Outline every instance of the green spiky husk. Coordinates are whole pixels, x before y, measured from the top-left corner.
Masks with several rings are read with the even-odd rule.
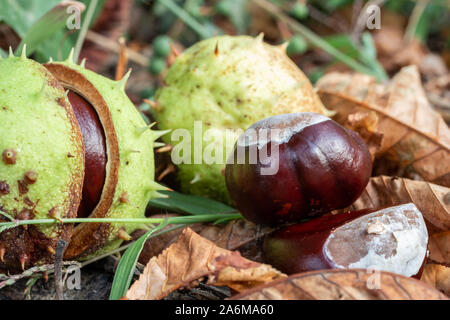
[[[157,91],[156,98],[159,107],[155,115],[160,129],[187,129],[192,136],[191,164],[180,164],[178,177],[183,191],[212,197],[221,201],[230,202],[223,174],[227,156],[232,150],[234,142],[242,131],[255,122],[267,117],[278,114],[310,111],[328,115],[332,114],[321,103],[308,79],[286,55],[282,49],[264,43],[260,37],[254,38],[247,36],[220,36],[199,42],[181,54],[170,68],[165,78],[165,85]],[[203,142],[202,153],[210,142],[203,137],[201,141],[195,141],[194,120],[202,120],[203,130],[214,129],[214,145],[219,145],[216,150],[222,150],[222,161],[218,164],[194,164],[194,145]],[[232,143],[226,144],[224,138],[226,129],[237,130],[231,135]],[[179,143],[166,136],[165,141],[175,145]]]
[[[118,141],[120,163],[118,175],[118,181],[112,205],[104,218],[145,218],[145,210],[149,200],[162,195],[157,192],[164,188],[154,182],[154,142],[159,136],[158,132],[148,128],[141,115],[125,93],[125,85],[127,76],[123,81],[113,81],[74,63],[70,59],[63,62],[57,62],[81,74],[95,87],[102,96],[108,106]],[[119,229],[125,229],[127,233],[131,233],[142,225],[137,224],[123,223],[125,224],[115,223],[109,225],[109,235],[100,248],[83,256],[82,259],[88,259],[110,251],[120,246],[123,241],[117,237]],[[129,203],[121,203],[120,198],[125,191],[128,196]]]
[[[34,219],[41,219],[49,218],[49,212],[52,208],[59,207],[62,218],[66,217],[70,207],[71,192],[81,193],[81,190],[70,190],[74,176],[81,176],[81,182],[84,170],[83,146],[81,142],[77,140],[74,130],[74,125],[61,103],[70,105],[62,87],[56,85],[56,80],[43,66],[32,60],[21,57],[12,57],[0,60],[0,154],[4,149],[12,148],[17,150],[17,163],[13,165],[6,165],[0,158],[0,181],[6,181],[10,187],[10,194],[0,196],[0,203],[4,210],[9,213],[20,212],[22,208],[31,208],[24,201],[26,197],[36,204],[34,208]],[[29,191],[25,194],[19,194],[18,181],[23,180],[25,173],[30,170],[34,171],[38,176],[36,183],[28,186]],[[48,236],[53,238],[55,226],[39,226],[38,228]]]

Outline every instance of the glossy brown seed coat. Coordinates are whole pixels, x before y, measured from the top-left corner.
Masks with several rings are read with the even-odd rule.
[[[87,217],[94,209],[101,197],[106,175],[106,164],[107,160],[106,151],[106,143],[104,131],[98,116],[92,106],[83,98],[79,95],[70,91],[68,95],[69,100],[72,106],[79,124],[83,137],[85,149],[85,174],[81,204],[78,210],[78,217]]]
[[[304,218],[317,216],[336,209],[345,208],[357,199],[369,181],[372,168],[371,158],[367,148],[359,136],[354,132],[321,115],[309,113],[276,116],[265,119],[265,123],[259,122],[252,126],[256,130],[267,128],[291,131],[289,139],[280,140],[268,139],[267,150],[270,158],[273,143],[278,145],[278,156],[273,156],[270,163],[279,169],[274,175],[263,175],[261,169],[267,167],[259,157],[256,164],[249,163],[251,146],[237,143],[232,155],[234,164],[227,164],[225,173],[227,185],[232,200],[245,217],[252,222],[268,224],[300,220]],[[244,165],[237,163],[239,152],[243,150],[246,156]]]

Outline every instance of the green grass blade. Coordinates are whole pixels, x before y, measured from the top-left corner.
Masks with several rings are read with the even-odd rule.
[[[332,57],[348,66],[358,72],[368,74],[376,77],[378,81],[383,81],[387,79],[382,77],[371,69],[335,48],[312,31],[300,23],[283,13],[282,10],[273,4],[266,0],[253,0],[251,1],[275,17],[285,22],[292,30],[301,35],[308,40],[310,44],[326,52]]]
[[[7,23],[20,37],[24,37],[27,32],[36,21],[52,8],[60,2],[60,0],[32,1],[4,0],[0,0],[0,19]]]
[[[176,4],[173,0],[159,0],[159,3],[166,7],[168,9],[188,26],[198,34],[201,38],[205,39],[213,36],[209,29],[206,28],[195,19],[182,8]]]
[[[217,214],[237,212],[235,208],[226,205],[217,201],[207,198],[199,196],[182,194],[175,191],[162,191],[160,192],[168,196],[168,198],[159,198],[150,200],[149,205],[155,207],[171,211],[193,215],[212,214]]]
[[[86,34],[93,19],[98,4],[98,0],[91,0],[91,1],[89,5],[88,10],[84,18],[83,24],[80,31],[75,47],[74,54],[73,58],[75,63],[77,63],[85,38]]]
[[[80,12],[84,10],[85,6],[81,3],[74,1],[66,1],[58,4],[39,19],[29,28],[20,43],[15,52],[16,55],[20,54],[25,43],[27,46],[27,55],[32,54],[41,44],[61,30],[65,28],[68,17],[67,8],[76,5],[80,10]]]
[[[362,40],[363,48],[360,54],[360,60],[362,61],[372,69],[375,74],[377,79],[381,80],[382,79],[388,79],[388,76],[385,71],[383,67],[377,59],[377,54],[374,42],[372,37],[369,32],[364,32],[361,39]]]
[[[135,243],[128,248],[120,260],[115,274],[109,299],[112,300],[118,300],[124,296],[130,286],[134,273],[135,268],[140,254],[146,241],[151,235],[157,231],[162,229],[167,225],[167,221],[161,224],[149,231],[138,239]]]

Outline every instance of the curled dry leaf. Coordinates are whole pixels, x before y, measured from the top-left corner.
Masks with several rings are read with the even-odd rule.
[[[442,186],[422,181],[416,181],[403,178],[383,176],[371,178],[366,188],[359,198],[349,207],[343,210],[378,209],[411,202],[420,210],[426,220],[430,235],[437,231],[450,230],[450,189]]]
[[[320,79],[317,86],[320,97],[326,107],[337,111],[336,121],[358,132],[367,143],[373,155],[377,158],[384,158],[397,166],[397,170],[407,177],[419,177],[423,180],[450,187],[450,130],[440,115],[432,109],[426,97],[422,87],[419,72],[415,66],[410,66],[402,69],[392,80],[389,85],[377,84],[372,77],[359,74],[330,73]]]
[[[433,262],[445,265],[450,267],[450,231],[445,231],[445,232],[433,234],[429,239],[428,250],[429,248],[429,254],[428,259]]]
[[[274,281],[268,284],[248,290],[232,298],[242,300],[360,300],[414,300],[418,299],[425,300],[444,300],[448,299],[445,295],[423,282],[410,278],[387,272],[376,272],[372,273],[361,269],[341,269],[337,270],[325,270],[302,273]]]
[[[153,257],[146,266],[140,277],[131,287],[124,298],[132,300],[148,300],[161,299],[171,292],[181,287],[190,286],[202,278],[208,278],[208,284],[224,286],[240,291],[286,276],[268,265],[262,264],[243,258],[239,252],[227,250],[219,247],[212,242],[200,236],[187,227],[183,232],[178,240],[161,253],[158,257]]]
[[[238,220],[234,220],[226,224],[219,224],[215,225],[207,224],[197,224],[189,226],[192,230],[201,236],[213,242],[220,247],[229,250],[238,250],[242,256],[253,261],[262,262],[262,252],[260,243],[265,235],[273,231],[273,228],[255,224],[243,219]],[[172,243],[176,241],[185,228],[171,231],[156,237],[148,239],[145,244],[139,259],[139,262],[145,265],[154,256],[159,254]]]
[[[436,264],[426,264],[422,274],[421,281],[425,282],[439,290],[447,295],[450,295],[450,268],[442,265]]]

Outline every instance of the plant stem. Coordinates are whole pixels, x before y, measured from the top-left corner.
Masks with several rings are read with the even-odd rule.
[[[409,19],[408,24],[406,28],[404,39],[406,43],[407,43],[411,42],[416,35],[418,25],[419,25],[420,20],[424,13],[429,1],[427,0],[418,0],[416,3],[414,8]]]
[[[278,19],[282,20],[296,32],[300,34],[304,37],[314,46],[323,50],[336,59],[347,65],[356,71],[362,73],[368,74],[374,76],[377,80],[382,81],[387,79],[382,79],[379,73],[378,74],[355,60],[339,51],[322,39],[317,35],[306,27],[301,24],[295,20],[291,18],[282,12],[282,10],[275,5],[265,0],[252,0],[254,3],[271,14]]]
[[[122,223],[145,224],[160,224],[166,221],[169,224],[188,224],[206,222],[213,222],[213,221],[226,219],[233,220],[243,218],[239,213],[232,213],[230,214],[207,214],[187,216],[164,218],[70,218],[57,220],[55,219],[45,219],[23,220],[15,220],[7,222],[1,222],[0,227],[7,226],[15,227],[22,225],[48,224],[67,223]]]
[[[75,63],[77,63],[84,41],[85,38],[91,22],[93,18],[94,13],[97,6],[98,0],[91,0],[82,26],[78,37],[77,40],[75,47],[73,59]]]
[[[159,2],[167,8],[187,25],[197,33],[201,38],[205,39],[210,37],[213,35],[204,26],[197,21],[182,8],[177,5],[173,0],[159,0]]]

